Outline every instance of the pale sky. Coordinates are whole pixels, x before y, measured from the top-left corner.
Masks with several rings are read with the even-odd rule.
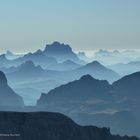
[[[71,45],[74,50],[86,50],[109,49],[140,49],[140,0],[0,0],[0,53],[4,51],[9,50],[22,53],[23,52],[34,51],[39,48],[43,49],[46,43],[51,43],[54,41],[58,41],[66,43]]]

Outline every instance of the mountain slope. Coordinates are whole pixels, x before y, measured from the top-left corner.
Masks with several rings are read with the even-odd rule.
[[[8,67],[11,63],[12,61],[7,59],[5,55],[6,54],[2,54],[1,56],[0,54],[0,67]]]
[[[18,95],[8,86],[6,77],[3,72],[0,71],[0,107],[22,107],[24,104],[22,98]]]
[[[27,113],[7,112],[0,112],[0,133],[5,134],[17,134],[16,138],[14,136],[10,139],[12,139],[29,140],[33,139],[38,140],[43,140],[41,139],[50,140],[139,140],[138,138],[134,137],[126,137],[128,136],[123,137],[112,135],[110,133],[109,129],[105,128],[99,128],[92,126],[80,126],[73,122],[72,120],[65,116],[57,113],[39,112],[35,113]],[[5,137],[5,140],[9,140],[9,137]],[[1,139],[3,139],[3,137],[0,138]]]
[[[115,72],[110,69],[107,68],[101,64],[97,61],[93,61],[93,62],[87,64],[83,66],[82,66],[79,68],[73,71],[74,74],[82,76],[83,75],[89,74],[95,78],[98,79],[103,80],[107,80],[111,82],[116,80],[119,79],[120,76]]]
[[[44,105],[54,104],[69,103],[74,103],[83,102],[92,99],[99,99],[106,100],[111,99],[111,94],[109,95],[110,86],[107,81],[101,80],[103,81],[97,80],[93,78],[89,75],[86,75],[84,76],[78,80],[71,82],[65,85],[63,85],[59,87],[52,90],[47,94],[46,95],[42,94],[41,98],[38,100],[38,104],[39,106],[43,104]]]
[[[112,84],[114,91],[117,93],[115,94],[123,97],[127,97],[131,99],[133,98],[136,99],[140,99],[140,92],[139,94],[140,88],[140,72],[138,72],[125,76],[119,80],[113,83],[113,86]]]

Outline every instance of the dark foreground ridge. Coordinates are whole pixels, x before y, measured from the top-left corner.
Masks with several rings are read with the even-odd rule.
[[[30,139],[37,140],[139,140],[138,138],[134,137],[129,137],[125,136],[123,137],[112,135],[110,134],[110,130],[106,128],[99,128],[92,126],[80,126],[73,122],[72,120],[65,116],[58,113],[40,112],[25,113],[17,112],[0,112],[0,140],[32,140]],[[1,134],[12,134],[12,136],[4,136]]]

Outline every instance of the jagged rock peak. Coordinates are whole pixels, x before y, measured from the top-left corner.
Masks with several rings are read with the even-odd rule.
[[[38,50],[33,54],[38,55],[42,55],[43,53],[40,49]]]
[[[10,51],[9,50],[5,53],[8,55],[15,55]]]
[[[55,51],[53,52],[57,51],[58,49],[62,51],[72,51],[71,47],[69,45],[62,43],[61,43],[57,41],[56,41],[51,44],[47,44],[45,50],[46,51]],[[56,48],[57,50],[55,50]]]

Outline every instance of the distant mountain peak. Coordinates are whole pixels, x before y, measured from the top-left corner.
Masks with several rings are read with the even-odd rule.
[[[91,62],[91,64],[97,65],[101,65],[98,61],[94,60],[96,61]]]
[[[0,72],[0,85],[2,85],[6,84],[7,86],[7,79],[5,75],[1,70]]]
[[[59,41],[55,41],[50,45],[60,47],[62,46],[66,46],[69,47],[67,46],[71,47],[68,45],[63,43],[57,42]]]
[[[90,75],[88,74],[83,76],[79,79],[82,80],[86,80],[84,81],[89,80],[94,80],[94,78]]]
[[[89,74],[93,77],[100,80],[109,80],[107,81],[112,82],[120,78],[120,76],[118,74],[107,67],[106,67],[98,62],[99,61],[94,61],[92,62],[87,64],[80,67],[76,69],[77,73],[78,76],[78,74],[80,75],[84,75]]]
[[[28,69],[32,70],[36,67],[34,63],[32,63],[34,62],[30,60],[28,61],[27,61],[20,65],[19,68],[22,70],[30,70]]]
[[[59,41],[55,41],[51,44],[54,46],[61,46],[62,43],[58,42]]]
[[[85,52],[78,52],[79,55],[83,55],[86,56]]]
[[[39,65],[36,66],[33,61],[29,60],[30,61],[27,61],[20,65],[20,69],[23,70],[36,71],[34,70],[43,71],[42,67]]]
[[[26,61],[20,65],[16,67],[13,73],[13,75],[15,75],[19,74],[19,77],[24,75],[25,78],[27,76],[28,78],[28,75],[30,79],[32,76],[32,75],[41,74],[43,73],[41,72],[45,72],[44,71],[40,65],[35,65],[33,61],[29,60],[27,61]]]
[[[108,54],[108,51],[106,50],[101,49],[96,53],[99,53]]]
[[[25,54],[23,57],[30,56],[34,53],[28,52],[30,53]]]
[[[78,52],[79,59],[80,58],[87,58],[86,54],[84,53],[86,52]]]
[[[103,65],[101,65],[98,61],[94,61],[85,65],[87,67],[103,67]]]
[[[43,53],[40,49],[38,50],[33,54],[36,55],[42,55]]]
[[[6,53],[6,55],[15,55],[10,51],[8,50]]]
[[[107,85],[109,85],[108,81],[104,80],[99,80],[95,78],[94,79],[91,75],[87,74],[87,75],[82,76],[79,81],[83,81],[85,83],[86,82],[90,82],[90,80],[93,84],[93,82],[96,83],[103,83]]]
[[[63,53],[68,52],[66,53],[71,52],[72,52],[72,50],[70,46],[66,44],[55,41],[56,42],[54,42],[51,44],[47,44],[45,50],[43,50],[47,53],[58,53],[56,54],[60,53]]]
[[[73,52],[71,47],[67,44],[61,43],[56,41],[51,44],[47,44],[46,47],[43,52],[46,56],[50,56],[54,58],[59,62],[63,62],[67,60],[71,60],[76,62],[79,61],[79,60],[76,54]]]
[[[78,58],[86,62],[91,62],[91,59],[88,57],[87,57],[86,53],[82,51],[83,52],[78,52],[77,57],[78,55]]]

